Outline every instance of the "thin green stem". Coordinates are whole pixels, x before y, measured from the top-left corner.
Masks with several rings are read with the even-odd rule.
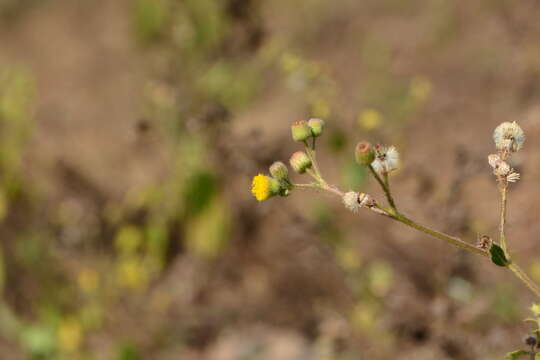
[[[539,297],[540,297],[540,289],[537,284],[535,284],[521,268],[516,264],[512,262],[508,267],[533,293]]]
[[[391,207],[396,211],[397,211],[396,205],[391,192],[390,186],[388,173],[385,172],[383,176],[383,181],[386,188],[388,201]]]
[[[487,251],[480,249],[475,246],[464,241],[458,238],[435,230],[419,224],[412,220],[397,212],[393,217],[395,220],[399,221],[408,226],[432,236],[438,238],[447,242],[454,246],[462,248],[483,256],[489,256],[489,253]]]
[[[397,211],[394,201],[389,188],[387,185],[380,177],[374,169],[371,164],[367,166],[373,176],[377,181],[383,190],[385,194],[385,196],[390,206],[396,211]]]
[[[377,204],[368,208],[368,209],[380,215],[384,215],[404,224],[414,229],[436,238],[443,240],[454,246],[464,249],[476,254],[486,257],[490,257],[490,253],[458,238],[424,226],[408,218],[393,208],[386,208]],[[515,262],[511,262],[508,266],[509,270],[537,296],[540,297],[540,287],[531,280],[528,276]],[[317,184],[296,184],[294,186],[315,188],[325,190],[342,197],[344,193],[334,186],[326,184]]]

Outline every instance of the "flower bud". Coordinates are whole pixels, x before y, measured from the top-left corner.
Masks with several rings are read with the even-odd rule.
[[[324,125],[324,121],[320,119],[314,118],[313,118],[308,121],[308,125],[311,131],[311,133],[313,137],[317,137],[321,135],[323,130]]]
[[[276,161],[270,166],[269,171],[270,173],[275,179],[280,180],[286,180],[288,177],[288,171],[287,167],[284,163],[280,161]]]
[[[357,162],[358,163],[365,166],[368,166],[374,161],[375,157],[375,152],[373,148],[369,142],[362,141],[364,142],[360,142],[356,145],[355,152],[355,158]]]
[[[306,140],[310,137],[312,136],[311,129],[308,125],[308,123],[304,120],[300,120],[302,121],[297,121],[292,124],[291,129],[293,139],[296,141],[302,142]]]
[[[301,174],[306,172],[307,169],[311,168],[312,164],[311,160],[310,159],[307,155],[307,154],[301,151],[298,151],[293,154],[290,159],[290,164],[294,171],[295,171]]]

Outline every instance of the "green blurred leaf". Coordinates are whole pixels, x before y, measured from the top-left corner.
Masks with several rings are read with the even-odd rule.
[[[134,24],[137,34],[143,42],[148,42],[153,41],[161,35],[165,22],[167,12],[163,1],[155,0],[138,0],[135,5]]]
[[[524,350],[517,350],[506,354],[505,359],[510,360],[514,360],[526,355],[529,355],[529,352]],[[534,358],[537,359],[537,357]]]
[[[346,163],[342,171],[343,181],[347,189],[351,189],[356,190],[362,187],[366,180],[367,176],[366,167],[361,165],[357,163],[352,159]]]
[[[510,263],[506,257],[504,252],[502,248],[496,244],[494,243],[493,243],[490,250],[491,260],[492,262],[498,266],[505,267],[509,265]]]
[[[185,214],[189,216],[197,216],[208,207],[217,191],[217,181],[214,175],[204,170],[203,171],[197,172],[187,179],[184,190],[184,204]]]
[[[134,345],[130,344],[124,344],[119,347],[117,355],[117,360],[136,360],[140,359],[140,357],[137,349]]]
[[[23,330],[21,337],[21,341],[24,347],[34,356],[44,356],[49,354],[55,350],[56,340],[54,332],[51,327],[41,326],[31,326]]]

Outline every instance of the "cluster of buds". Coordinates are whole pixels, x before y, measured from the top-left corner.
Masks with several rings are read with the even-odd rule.
[[[324,121],[320,119],[313,118],[307,121],[301,120],[296,122],[292,124],[291,129],[292,136],[295,141],[303,142],[307,141],[311,137],[315,138],[320,136],[322,133],[324,125]]]
[[[265,200],[277,195],[282,196],[287,196],[294,187],[289,178],[289,174],[287,166],[282,161],[276,161],[270,166],[269,170],[270,176],[262,174],[256,175],[253,179],[251,192],[259,202]],[[309,138],[315,139],[322,134],[324,126],[324,120],[314,118],[307,121],[303,120],[292,123],[291,130],[293,140],[306,143]],[[311,157],[303,151],[298,151],[293,153],[289,161],[293,170],[299,174],[303,174],[309,170],[313,166]]]
[[[493,173],[501,183],[515,182],[520,179],[520,174],[514,171],[508,163],[508,161],[512,153],[519,151],[523,146],[525,139],[524,133],[520,126],[515,122],[504,122],[498,126],[494,131],[493,137],[498,153],[489,155],[488,160],[489,165],[493,168]]]

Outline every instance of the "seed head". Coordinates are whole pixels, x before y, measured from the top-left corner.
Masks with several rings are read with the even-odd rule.
[[[361,193],[360,193],[358,197],[361,206],[370,207],[376,206],[375,205],[375,201],[369,194]]]
[[[511,168],[507,162],[500,160],[495,164],[494,174],[497,176],[504,177],[508,176],[511,172],[512,169]]]
[[[400,159],[399,154],[397,150],[394,146],[386,147],[378,145],[375,148],[375,160],[371,164],[374,169],[379,175],[386,174],[398,169]]]
[[[291,126],[291,131],[293,139],[296,141],[302,142],[306,140],[313,135],[312,134],[311,130],[312,131],[308,124],[305,120],[295,121]]]
[[[364,141],[357,143],[355,150],[355,158],[357,162],[358,163],[362,165],[367,166],[371,164],[375,159],[375,152],[372,146],[369,142]]]
[[[311,168],[312,164],[311,160],[310,159],[305,152],[299,151],[294,153],[293,153],[290,159],[290,164],[294,171],[301,174],[305,173],[307,169]]]
[[[313,118],[308,121],[308,125],[311,131],[311,133],[313,137],[317,137],[321,135],[323,130],[324,124],[325,124],[323,120],[315,118]]]
[[[346,208],[355,213],[360,209],[361,205],[359,199],[359,194],[356,192],[350,191],[344,194],[342,199],[344,204]]]
[[[516,172],[511,172],[511,173],[507,175],[506,180],[509,182],[514,183],[520,180],[520,174]]]
[[[288,177],[288,169],[286,165],[282,162],[280,161],[276,161],[270,166],[269,171],[272,176],[277,180],[286,180]]]
[[[521,149],[523,145],[525,140],[525,136],[523,131],[519,125],[515,122],[504,122],[495,128],[493,135],[493,138],[497,149],[501,151],[516,152]]]

